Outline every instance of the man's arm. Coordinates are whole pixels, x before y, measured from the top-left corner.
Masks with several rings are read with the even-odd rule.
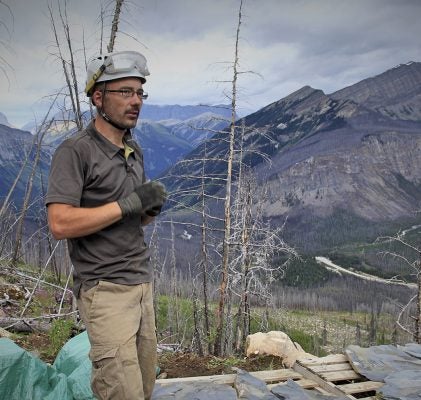
[[[91,208],[82,208],[60,203],[52,203],[48,205],[48,223],[51,231],[55,239],[59,240],[86,236],[96,232],[122,219],[122,211],[117,202],[112,202],[102,206]]]

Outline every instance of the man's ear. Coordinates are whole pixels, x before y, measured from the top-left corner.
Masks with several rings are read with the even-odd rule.
[[[91,99],[94,106],[98,107],[102,107],[102,100],[103,94],[101,90],[96,89],[92,94],[92,98]]]

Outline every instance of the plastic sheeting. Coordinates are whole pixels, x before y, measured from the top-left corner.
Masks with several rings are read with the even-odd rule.
[[[3,337],[0,341],[0,400],[7,400],[72,400],[73,398],[67,386],[67,378],[64,374],[58,373],[55,368],[45,363],[35,356],[18,346],[11,340]]]
[[[167,385],[156,384],[152,396],[152,400],[236,400],[237,398],[236,391],[228,385],[223,385],[212,382],[207,383],[199,382],[192,382],[188,383],[174,383]]]
[[[85,330],[84,332],[70,339],[63,347],[58,354],[53,365],[56,369],[67,376],[68,387],[72,395],[74,400],[90,400],[95,399],[91,390],[90,381],[92,365],[88,357],[90,349],[90,345],[87,333]]]
[[[397,347],[406,353],[410,355],[419,359],[421,359],[421,345],[419,344],[414,343],[410,343],[403,346],[399,345]]]
[[[396,347],[392,345],[375,346],[367,348],[362,348],[358,346],[349,346],[345,351],[354,369],[360,374],[372,380],[386,383],[377,392],[382,394],[382,399],[389,400],[421,400],[421,345],[413,343],[402,346]]]
[[[421,361],[404,351],[402,347],[398,348],[392,345],[373,346],[368,348],[364,348],[355,345],[351,345],[346,348],[345,352],[349,359],[352,366],[359,374],[364,376],[373,381],[377,381],[384,382],[385,377],[391,374],[402,370],[421,370]],[[414,352],[417,345],[421,349],[420,345],[412,344],[411,351]]]
[[[88,357],[90,346],[86,331],[68,341],[61,350],[52,366],[45,363],[37,357],[15,344],[11,339],[0,338],[0,400],[95,400],[90,387],[91,363]]]
[[[386,400],[417,400],[421,399],[421,370],[417,371],[404,371],[396,372],[390,375],[385,378],[385,384],[382,388],[377,391],[382,394],[382,398]]]
[[[95,400],[90,387],[91,363],[88,357],[90,346],[86,331],[68,341],[61,350],[52,366],[45,363],[37,357],[18,346],[10,339],[0,337],[0,400]],[[345,351],[352,365],[357,372],[371,380],[386,382],[379,391],[385,400],[413,400],[421,398],[421,345],[411,343],[404,346],[391,346],[387,345],[364,348],[357,346],[349,346]],[[286,384],[273,386],[270,393],[267,389],[266,384],[238,368],[235,383],[236,390],[229,386],[212,383],[178,383],[166,386],[156,385],[152,399],[213,400],[227,400],[239,398],[245,400],[264,399],[271,400],[275,395],[277,399],[291,400],[303,400],[342,399],[347,397],[331,396],[327,397],[314,391],[306,390],[290,379]]]
[[[269,391],[265,382],[253,376],[247,372],[240,369],[236,369],[237,374],[234,382],[234,386],[238,394],[238,399],[245,400],[277,400],[278,398]]]

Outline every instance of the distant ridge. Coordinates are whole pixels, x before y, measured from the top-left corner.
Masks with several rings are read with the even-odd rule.
[[[241,145],[241,154],[266,194],[255,193],[255,199],[264,198],[264,215],[274,224],[282,224],[286,217],[293,222],[293,230],[305,247],[317,242],[316,235],[324,235],[334,241],[345,241],[351,237],[356,239],[369,232],[374,235],[377,227],[384,227],[403,219],[410,220],[421,207],[421,62],[412,62],[399,66],[328,95],[321,90],[306,86],[275,102],[239,120],[237,126],[245,125],[246,132]],[[163,180],[173,193],[188,193],[189,204],[197,200],[192,196],[194,188],[200,186],[199,178],[202,168],[202,160],[205,149],[204,143],[184,158],[196,161],[176,165],[164,173]],[[225,159],[228,153],[227,140],[213,140],[206,142],[206,152],[214,158]],[[222,177],[226,170],[225,162],[216,162],[205,166],[205,175]],[[224,185],[218,186],[209,178],[208,185],[210,194],[218,193],[223,197]],[[338,226],[332,227],[332,220],[338,221]],[[344,221],[348,221],[346,227],[340,228]],[[270,163],[265,162],[265,158],[270,158]],[[267,154],[263,158],[257,154]],[[183,199],[176,198],[175,203]],[[183,179],[188,174],[189,180]]]
[[[13,126],[9,123],[7,118],[6,115],[0,112],[0,125],[4,125],[6,126],[11,127]]]
[[[211,113],[216,114],[230,118],[231,114],[230,106],[224,105],[194,105],[196,106],[188,105],[155,105],[145,102],[142,108],[141,115],[141,119],[148,119],[158,121],[172,119],[184,121],[185,120],[190,119],[204,113]]]

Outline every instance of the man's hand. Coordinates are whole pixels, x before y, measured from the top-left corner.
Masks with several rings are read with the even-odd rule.
[[[140,215],[157,216],[161,211],[161,209],[167,198],[167,193],[164,186],[160,182],[154,181],[150,181],[136,188],[133,193],[126,197],[117,201],[122,211],[123,217],[133,215]]]

